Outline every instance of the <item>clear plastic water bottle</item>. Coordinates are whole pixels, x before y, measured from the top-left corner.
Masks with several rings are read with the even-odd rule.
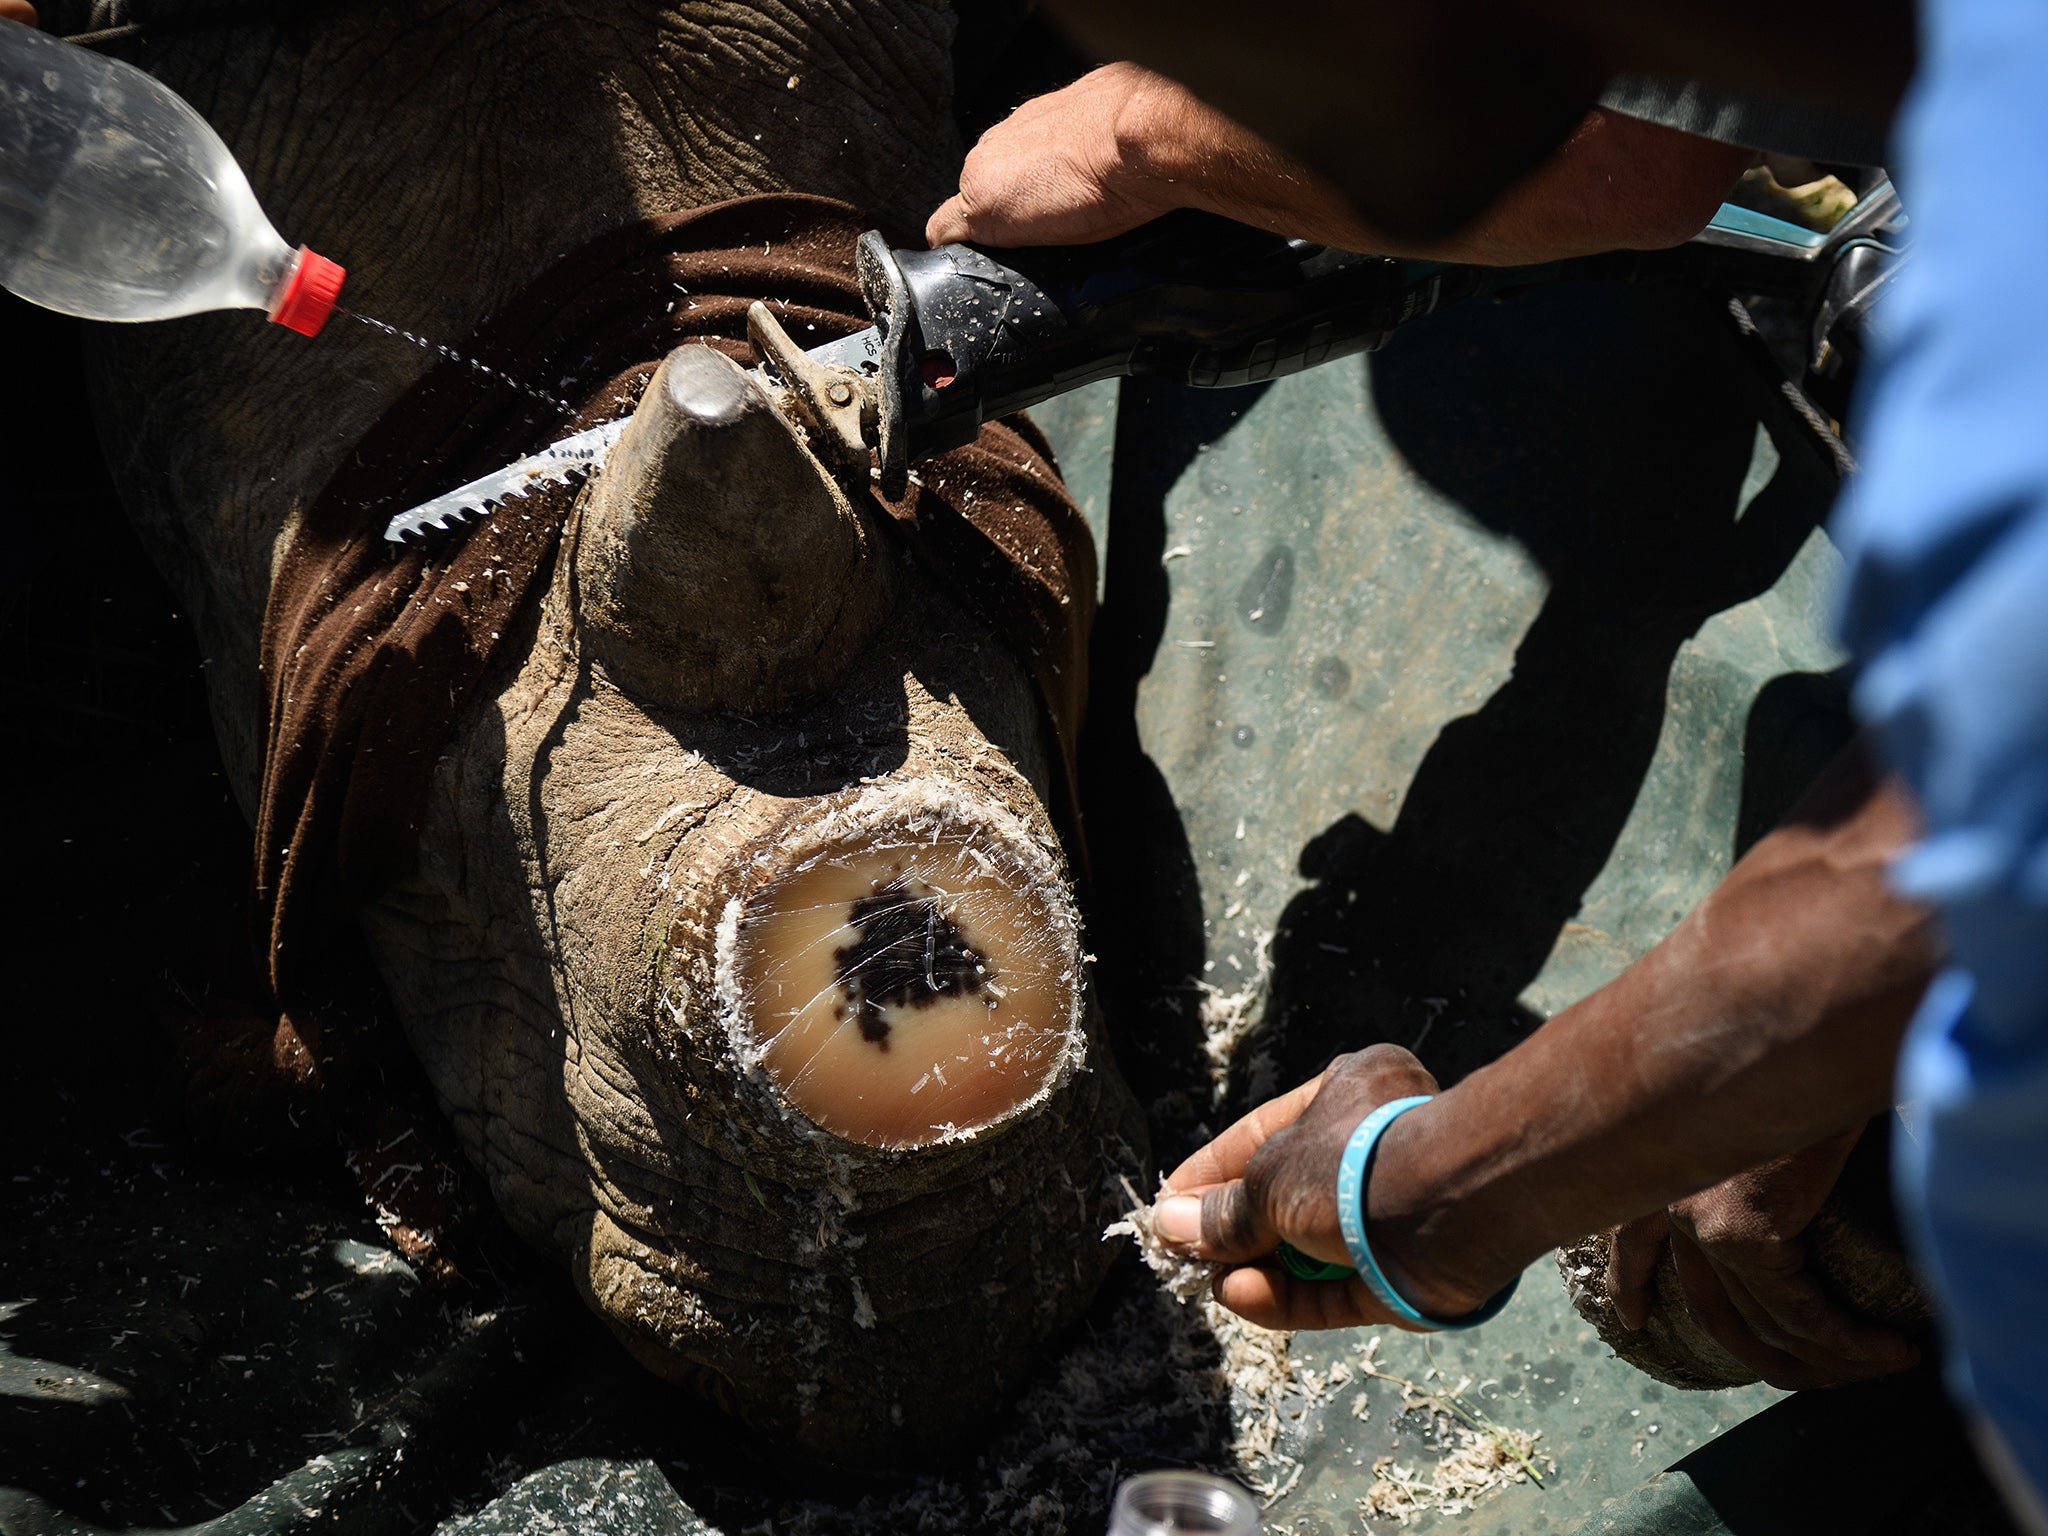
[[[0,286],[49,309],[96,320],[142,322],[234,307],[264,310],[272,321],[309,336],[319,331],[334,307],[345,271],[309,249],[289,247],[268,221],[226,145],[191,106],[146,73],[16,23],[0,21]]]
[[[1225,1479],[1193,1471],[1156,1471],[1133,1476],[1119,1485],[1112,1503],[1107,1536],[1255,1536],[1261,1524],[1257,1504],[1242,1487]]]

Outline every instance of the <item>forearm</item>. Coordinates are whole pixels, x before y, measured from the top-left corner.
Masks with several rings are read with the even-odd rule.
[[[1460,226],[1541,161],[1617,72],[1640,71],[1778,100],[1844,107],[1882,126],[1915,64],[1911,0],[1786,6],[1716,0],[1618,6],[1610,0],[1523,0],[1480,6],[1380,5],[1324,0],[1262,7],[1255,17],[1221,0],[1049,0],[1046,7],[1091,55],[1141,61],[1176,79],[1334,179],[1354,203],[1391,228],[1440,234]]]
[[[1538,263],[1591,252],[1678,244],[1699,231],[1749,158],[1746,152],[1603,112],[1589,114],[1565,144],[1457,235],[1425,242],[1398,240],[1371,226],[1333,185],[1172,81],[1130,64],[1113,64],[1023,106],[982,138],[963,165],[959,191],[935,212],[926,229],[932,244],[966,239],[996,246],[1071,244],[1107,239],[1178,208],[1195,208],[1337,248],[1419,258],[1491,264]]]
[[[1915,832],[1911,807],[1897,788],[1884,785],[1832,821],[1789,825],[1759,843],[1703,905],[1636,966],[1544,1027],[1523,1046],[1396,1123],[1382,1143],[1370,1189],[1374,1231],[1411,1294],[1447,1315],[1470,1308],[1546,1249],[1667,1204],[1763,1161],[1851,1128],[1888,1105],[1898,1040],[1937,959],[1924,914],[1886,889],[1883,869]]]
[[[1535,263],[1615,249],[1648,249],[1680,244],[1703,228],[1751,157],[1747,151],[1595,110],[1564,145],[1460,233],[1437,241],[1400,241],[1366,223],[1333,185],[1173,83],[1156,76],[1140,81],[1118,121],[1118,149],[1134,176],[1170,189],[1178,202],[1291,236],[1343,249],[1412,258],[1495,265]]]

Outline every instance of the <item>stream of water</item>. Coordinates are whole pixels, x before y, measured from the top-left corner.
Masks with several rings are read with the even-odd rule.
[[[468,368],[486,377],[572,416],[576,413],[576,408],[568,402],[527,385],[503,372],[442,344],[437,343],[388,323],[337,305],[335,312],[399,340],[403,340]]]

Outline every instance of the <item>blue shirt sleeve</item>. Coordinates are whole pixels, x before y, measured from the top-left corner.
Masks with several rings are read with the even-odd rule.
[[[2048,7],[2035,0],[1922,0],[1921,70],[1898,130],[1893,163],[1913,221],[1914,251],[1891,299],[1888,351],[1878,358],[1859,427],[1866,460],[1835,524],[1849,567],[1843,635],[1863,665],[1856,703],[1921,801],[1927,834],[1894,871],[1899,888],[1937,904],[1952,948],[1953,969],[1935,985],[1910,1030],[1901,1064],[1901,1096],[1914,1106],[1914,1136],[1899,1139],[1900,1201],[1940,1303],[1955,1384],[1994,1424],[2037,1492],[2048,1489],[2048,1054]]]

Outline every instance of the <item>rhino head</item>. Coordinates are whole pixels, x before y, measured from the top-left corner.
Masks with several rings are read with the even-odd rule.
[[[508,1218],[536,1244],[564,1253],[583,1293],[637,1357],[805,1445],[872,1459],[890,1446],[949,1442],[994,1403],[1046,1335],[1074,1318],[1100,1276],[1116,1173],[1134,1166],[1143,1137],[1091,1016],[1079,917],[1045,800],[1052,773],[1032,688],[1017,660],[913,567],[872,512],[858,510],[749,376],[710,347],[688,345],[663,362],[603,473],[581,500],[530,645],[442,765],[417,871],[367,913],[388,978],[420,1058]]]
[[[1091,995],[1067,856],[1048,810],[1063,753],[1029,669],[860,486],[842,485],[754,378],[715,349],[690,344],[665,357],[638,395],[626,434],[568,511],[547,578],[496,643],[484,682],[446,725],[409,869],[369,892],[356,912],[406,1035],[461,1143],[514,1231],[561,1261],[588,1302],[635,1357],[776,1436],[827,1456],[888,1465],[960,1440],[1086,1304],[1110,1256],[1099,1236],[1142,1157],[1143,1128],[1108,1052]],[[950,176],[958,146],[943,125],[948,18],[940,5],[522,3],[397,20],[443,48],[441,77],[425,78],[354,7],[329,19],[167,30],[150,63],[216,118],[281,225],[358,266],[365,305],[408,321],[424,310],[455,336],[576,240],[650,210],[781,186],[857,199],[905,223]],[[105,429],[134,512],[197,617],[227,758],[251,799],[262,776],[262,619],[275,573],[298,556],[307,506],[411,381],[368,334],[291,352],[254,326],[219,317],[96,339]],[[520,109],[548,142],[477,146],[463,110],[544,56]],[[785,132],[793,99],[859,149],[755,151]],[[461,301],[442,287],[483,231],[502,239]],[[329,114],[381,122],[401,143],[337,135]],[[1092,570],[1076,578],[1072,624],[1083,623]],[[324,230],[318,193],[347,217]]]

